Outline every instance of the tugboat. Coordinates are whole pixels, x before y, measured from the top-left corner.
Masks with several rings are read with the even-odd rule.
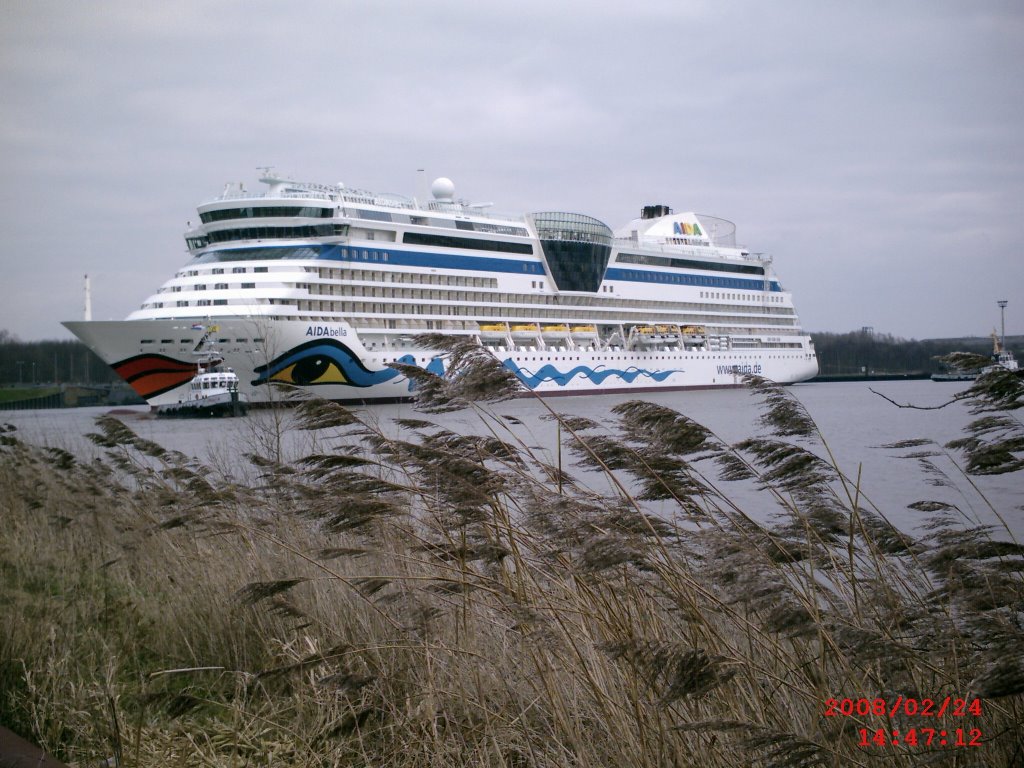
[[[1004,320],[1002,340],[994,328],[991,335],[993,343],[992,363],[977,370],[951,369],[947,372],[932,374],[931,380],[943,382],[954,381],[973,381],[981,375],[996,371],[1005,370],[1018,375],[1024,374],[1012,352],[1005,348],[1005,322]],[[1000,308],[1005,310],[1006,301],[999,301]]]
[[[157,417],[203,417],[244,416],[248,410],[248,401],[247,396],[239,392],[239,378],[232,368],[222,368],[223,359],[217,353],[207,352],[197,364],[197,373],[191,380],[188,391],[175,403],[168,403],[155,406]]]
[[[993,342],[992,365],[987,366],[981,370],[982,374],[996,370],[1003,369],[1016,373],[1020,373],[1018,362],[1012,353],[1002,344],[994,329],[992,335]]]

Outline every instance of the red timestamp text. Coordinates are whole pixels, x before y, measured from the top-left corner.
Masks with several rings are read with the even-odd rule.
[[[982,714],[982,699],[969,699],[947,696],[943,699],[920,698],[905,698],[900,695],[892,700],[881,698],[859,698],[827,699],[824,704],[823,716],[866,716],[870,715],[896,717],[901,715],[931,717],[942,717],[946,715],[957,717],[973,716],[979,718]]]
[[[857,730],[859,735],[858,746],[862,747],[877,746],[938,747],[979,747],[983,745],[981,729],[976,728],[966,729],[960,728],[948,730],[929,728],[911,728],[905,731],[889,730],[883,728],[873,729],[862,728]]]

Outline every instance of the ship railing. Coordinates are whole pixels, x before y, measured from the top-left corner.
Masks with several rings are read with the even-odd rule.
[[[746,257],[739,258],[729,253],[723,253],[717,245],[713,243],[701,246],[689,245],[682,245],[671,241],[672,239],[649,237],[618,237],[613,239],[613,244],[620,249],[633,248],[641,248],[647,250],[654,250],[678,256],[706,257],[710,255],[720,258],[744,261],[761,261],[761,257],[753,259]],[[729,250],[738,249],[745,250],[742,246],[727,246]]]
[[[266,199],[272,197],[265,192],[257,192],[235,191],[225,193],[200,204],[201,206],[211,203],[235,200]],[[273,199],[287,198],[306,199],[317,199],[322,200],[331,201],[335,198],[328,194],[322,192],[308,191],[301,192],[295,191],[286,191],[272,195]]]
[[[418,210],[426,212],[448,213],[457,216],[470,216],[476,218],[494,219],[521,223],[527,221],[527,215],[520,213],[506,213],[489,209],[490,204],[476,204],[461,200],[452,202],[444,201],[429,201],[425,205],[421,203],[416,206]]]
[[[199,205],[236,200],[275,199],[313,199],[336,203],[345,203],[374,206],[382,208],[410,211],[440,212],[473,217],[509,221],[520,223],[527,219],[523,214],[510,214],[487,210],[482,206],[461,202],[437,204],[434,200],[425,206],[412,199],[392,193],[376,194],[360,190],[343,188],[330,193],[312,190],[288,190],[270,195],[264,192],[231,191],[204,202]]]
[[[739,247],[736,243],[736,225],[731,221],[714,216],[699,213],[695,215],[703,230],[714,244],[724,247]]]

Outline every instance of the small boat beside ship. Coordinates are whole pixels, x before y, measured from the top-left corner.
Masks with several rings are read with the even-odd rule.
[[[246,415],[248,408],[248,397],[239,391],[240,381],[233,369],[222,367],[223,359],[217,354],[206,354],[197,364],[197,373],[191,380],[188,388],[176,403],[166,403],[154,406],[156,415],[163,417],[193,418],[191,417],[229,417]]]
[[[931,375],[931,380],[940,382],[959,381],[973,381],[982,375],[999,370],[1006,370],[1020,375],[1022,372],[1016,359],[1012,352],[1005,348],[1005,344],[993,329],[991,336],[993,343],[993,351],[991,357],[991,364],[975,370],[968,370],[956,368],[952,368],[947,371]]]
[[[1018,362],[1012,353],[1000,345],[996,339],[996,348],[993,354],[993,364],[982,369],[982,374],[1001,368],[1018,374],[1021,372]]]

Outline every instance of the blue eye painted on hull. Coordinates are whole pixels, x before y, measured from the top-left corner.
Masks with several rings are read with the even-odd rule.
[[[374,371],[368,369],[346,345],[332,338],[308,342],[296,347],[267,364],[256,368],[257,377],[251,384],[258,385],[274,381],[301,386],[341,385],[365,388],[388,382],[400,376],[399,372],[390,368]],[[564,387],[579,375],[599,385],[610,377],[618,377],[629,384],[642,377],[661,383],[673,374],[683,371],[678,369],[654,371],[632,367],[625,369],[596,369],[585,366],[577,366],[564,373],[548,363],[534,371],[520,367],[509,358],[502,364],[532,389],[548,381]],[[432,358],[425,369],[437,375],[444,375],[444,364],[440,358]],[[397,360],[403,364],[416,365],[415,357],[405,354]],[[409,381],[409,390],[414,389],[414,383]]]
[[[308,342],[292,349],[267,364],[255,368],[257,378],[251,382],[253,386],[275,382],[279,382],[301,386],[332,385],[342,385],[363,388],[370,387],[387,382],[399,376],[399,372],[390,368],[374,371],[368,369],[346,345],[331,339],[325,339]],[[398,359],[401,363],[414,364],[415,360],[409,354]]]

